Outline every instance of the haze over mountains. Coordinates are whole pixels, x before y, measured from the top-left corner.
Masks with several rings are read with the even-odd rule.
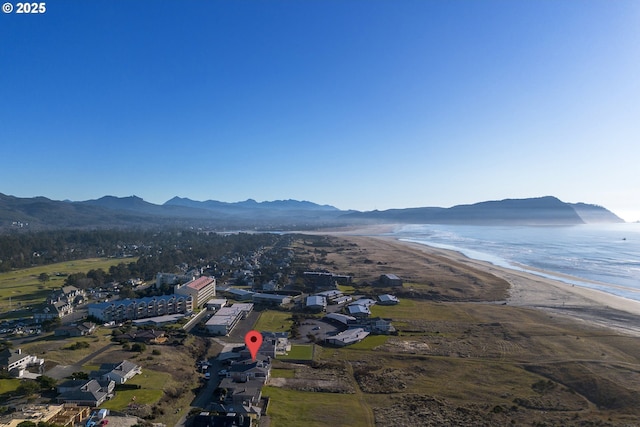
[[[571,204],[550,196],[524,199],[510,199],[455,206],[450,208],[426,207],[363,212],[341,210],[329,205],[320,205],[309,201],[283,200],[260,202],[250,199],[245,201],[232,203],[211,200],[197,201],[186,198],[175,197],[160,205],[147,202],[136,196],[122,197],[105,196],[99,199],[76,202],[52,200],[44,197],[22,198],[0,194],[0,230],[22,229],[89,228],[132,227],[187,226],[223,229],[253,228],[266,229],[298,229],[378,223],[419,223],[487,225],[569,225],[589,223],[615,223],[624,221],[603,207],[583,203]]]

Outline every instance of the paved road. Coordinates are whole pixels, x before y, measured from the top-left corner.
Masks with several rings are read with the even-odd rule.
[[[114,343],[110,343],[90,354],[76,363],[72,365],[58,365],[49,370],[44,373],[44,375],[51,377],[57,380],[60,380],[68,377],[75,372],[78,372],[82,370],[82,366],[109,348],[114,345]]]

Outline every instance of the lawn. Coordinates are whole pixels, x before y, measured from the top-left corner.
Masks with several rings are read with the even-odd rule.
[[[4,395],[5,393],[9,393],[14,391],[18,388],[20,384],[20,380],[18,379],[0,379],[0,396]]]
[[[102,405],[103,408],[120,411],[124,410],[130,403],[141,404],[153,404],[159,401],[163,395],[163,388],[171,378],[171,374],[145,369],[142,374],[136,376],[126,383],[129,384],[139,385],[143,388],[134,390],[124,390],[116,391],[116,396]]]
[[[365,410],[361,405],[356,395],[350,394],[307,392],[284,389],[268,386],[264,386],[262,395],[271,397],[267,414],[271,416],[271,426],[276,427],[297,427],[301,426],[312,427],[322,427],[326,426],[341,427],[367,427]]]
[[[253,328],[258,331],[263,331],[278,332],[289,331],[292,325],[291,314],[286,312],[267,310],[260,313],[260,315],[256,323]]]
[[[283,360],[313,360],[313,345],[292,345],[291,350],[288,355],[278,355],[276,359]]]
[[[0,312],[8,312],[12,310],[28,307],[37,304],[43,303],[52,290],[64,286],[66,275],[80,272],[85,273],[93,269],[102,269],[107,272],[111,266],[123,263],[135,262],[136,258],[117,259],[111,258],[93,258],[52,264],[0,273]],[[47,273],[50,277],[49,281],[42,283],[37,279],[41,273]]]
[[[294,378],[295,376],[295,370],[291,369],[285,369],[273,368],[271,371],[271,377],[278,378]]]

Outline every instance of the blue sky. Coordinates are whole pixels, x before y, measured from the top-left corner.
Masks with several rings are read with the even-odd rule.
[[[628,220],[640,220],[640,1],[551,1],[255,0],[169,0],[147,1],[60,0],[48,1],[43,15],[0,14],[0,192],[21,197],[43,196],[55,199],[87,200],[107,195],[136,195],[156,204],[175,196],[226,201],[296,199],[360,210],[453,205],[486,200],[554,195],[568,201],[602,204]]]

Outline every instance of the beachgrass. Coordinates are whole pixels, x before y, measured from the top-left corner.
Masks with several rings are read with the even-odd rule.
[[[327,393],[299,391],[268,386],[264,386],[263,395],[271,398],[269,405],[268,414],[272,419],[272,425],[279,427],[297,427],[301,426],[314,427],[332,426],[337,427],[368,427],[366,420],[366,410],[357,396],[352,394]]]

